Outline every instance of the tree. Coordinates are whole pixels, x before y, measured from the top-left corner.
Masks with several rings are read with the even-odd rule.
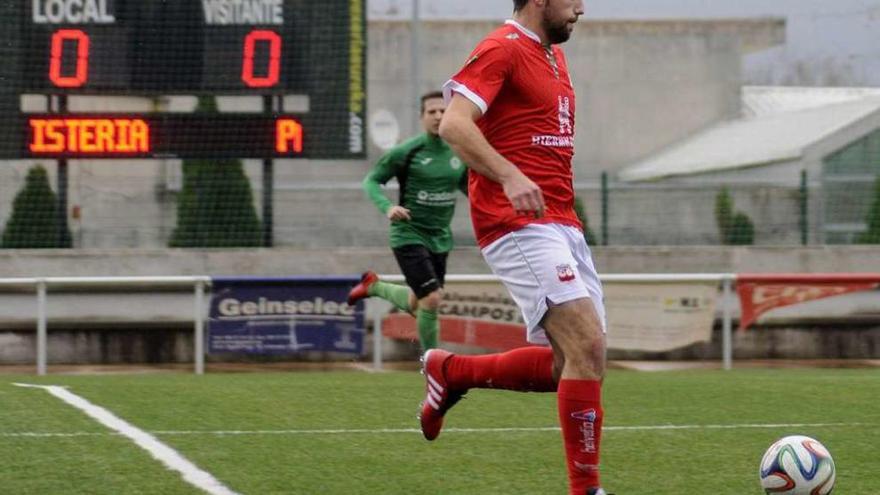
[[[599,241],[589,226],[588,220],[582,200],[578,197],[575,197],[574,208],[577,215],[583,226],[585,239],[589,246],[595,246]]]
[[[46,170],[40,165],[36,165],[29,170],[23,188],[19,191],[14,199],[12,212],[3,232],[2,241],[2,248],[8,249],[25,248],[68,248],[72,246],[72,238],[69,230],[65,228],[59,235],[59,215],[57,198],[50,186]]]
[[[262,245],[262,228],[253,203],[253,196],[250,183],[244,172],[242,161],[233,159],[191,159],[183,161],[183,188],[178,197],[177,224],[169,243],[169,247],[254,247]],[[196,112],[217,113],[217,107],[213,97],[201,97]]]
[[[862,244],[880,244],[880,175],[875,182],[873,202],[866,219],[867,227],[867,231],[859,235],[855,242]]]
[[[744,213],[740,211],[735,211],[733,200],[727,188],[723,187],[716,196],[715,209],[715,216],[722,244],[729,245],[750,245],[754,243],[754,225],[750,218]]]

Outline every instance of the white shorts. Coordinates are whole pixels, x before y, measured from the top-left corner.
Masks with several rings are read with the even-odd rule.
[[[559,224],[531,224],[521,229],[507,234],[491,243],[482,250],[483,256],[495,275],[499,277],[520,308],[527,326],[527,341],[537,344],[549,344],[548,338],[540,324],[549,307],[582,298],[591,298],[604,331],[606,327],[602,288],[583,234],[579,229]]]

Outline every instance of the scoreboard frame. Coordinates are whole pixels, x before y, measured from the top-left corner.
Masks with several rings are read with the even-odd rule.
[[[176,0],[11,0],[12,8],[0,10],[0,23],[9,28],[0,38],[0,94],[0,158],[135,158],[166,157],[363,159],[366,155],[365,123],[366,109],[366,22],[363,0]],[[86,152],[70,147],[35,150],[33,123],[47,115],[22,113],[20,99],[24,94],[52,96],[117,96],[158,97],[164,95],[260,96],[283,101],[282,96],[295,95],[308,97],[308,112],[293,115],[279,108],[264,105],[263,113],[149,114],[54,115],[74,123],[81,119],[139,119],[149,124],[153,141],[149,151]],[[301,149],[297,151],[278,152],[277,120],[286,119],[301,126]],[[233,140],[236,125],[252,138],[235,146],[222,146]],[[252,134],[262,128],[268,135]]]

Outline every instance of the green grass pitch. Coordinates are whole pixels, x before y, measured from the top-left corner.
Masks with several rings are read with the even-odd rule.
[[[202,494],[125,437],[116,434],[43,390],[14,387],[13,382],[59,385],[151,433],[237,493],[252,495],[279,494],[537,494],[566,494],[563,453],[556,418],[555,395],[475,390],[447,415],[447,430],[434,442],[423,441],[415,418],[424,383],[416,372],[367,373],[353,371],[187,375],[175,374],[40,377],[0,375],[0,494]],[[880,432],[880,370],[842,370],[814,369],[656,372],[611,371],[605,385],[606,430],[603,436],[603,475],[605,488],[620,495],[736,495],[761,494],[756,471],[764,450],[778,437],[801,433],[821,440],[833,453],[838,473],[835,495],[880,495]]]

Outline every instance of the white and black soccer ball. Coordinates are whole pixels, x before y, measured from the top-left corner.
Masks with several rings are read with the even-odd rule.
[[[832,492],[835,481],[835,465],[830,453],[819,441],[806,436],[795,435],[782,438],[771,445],[762,458],[759,475],[761,484],[766,494],[807,495],[827,495]]]

